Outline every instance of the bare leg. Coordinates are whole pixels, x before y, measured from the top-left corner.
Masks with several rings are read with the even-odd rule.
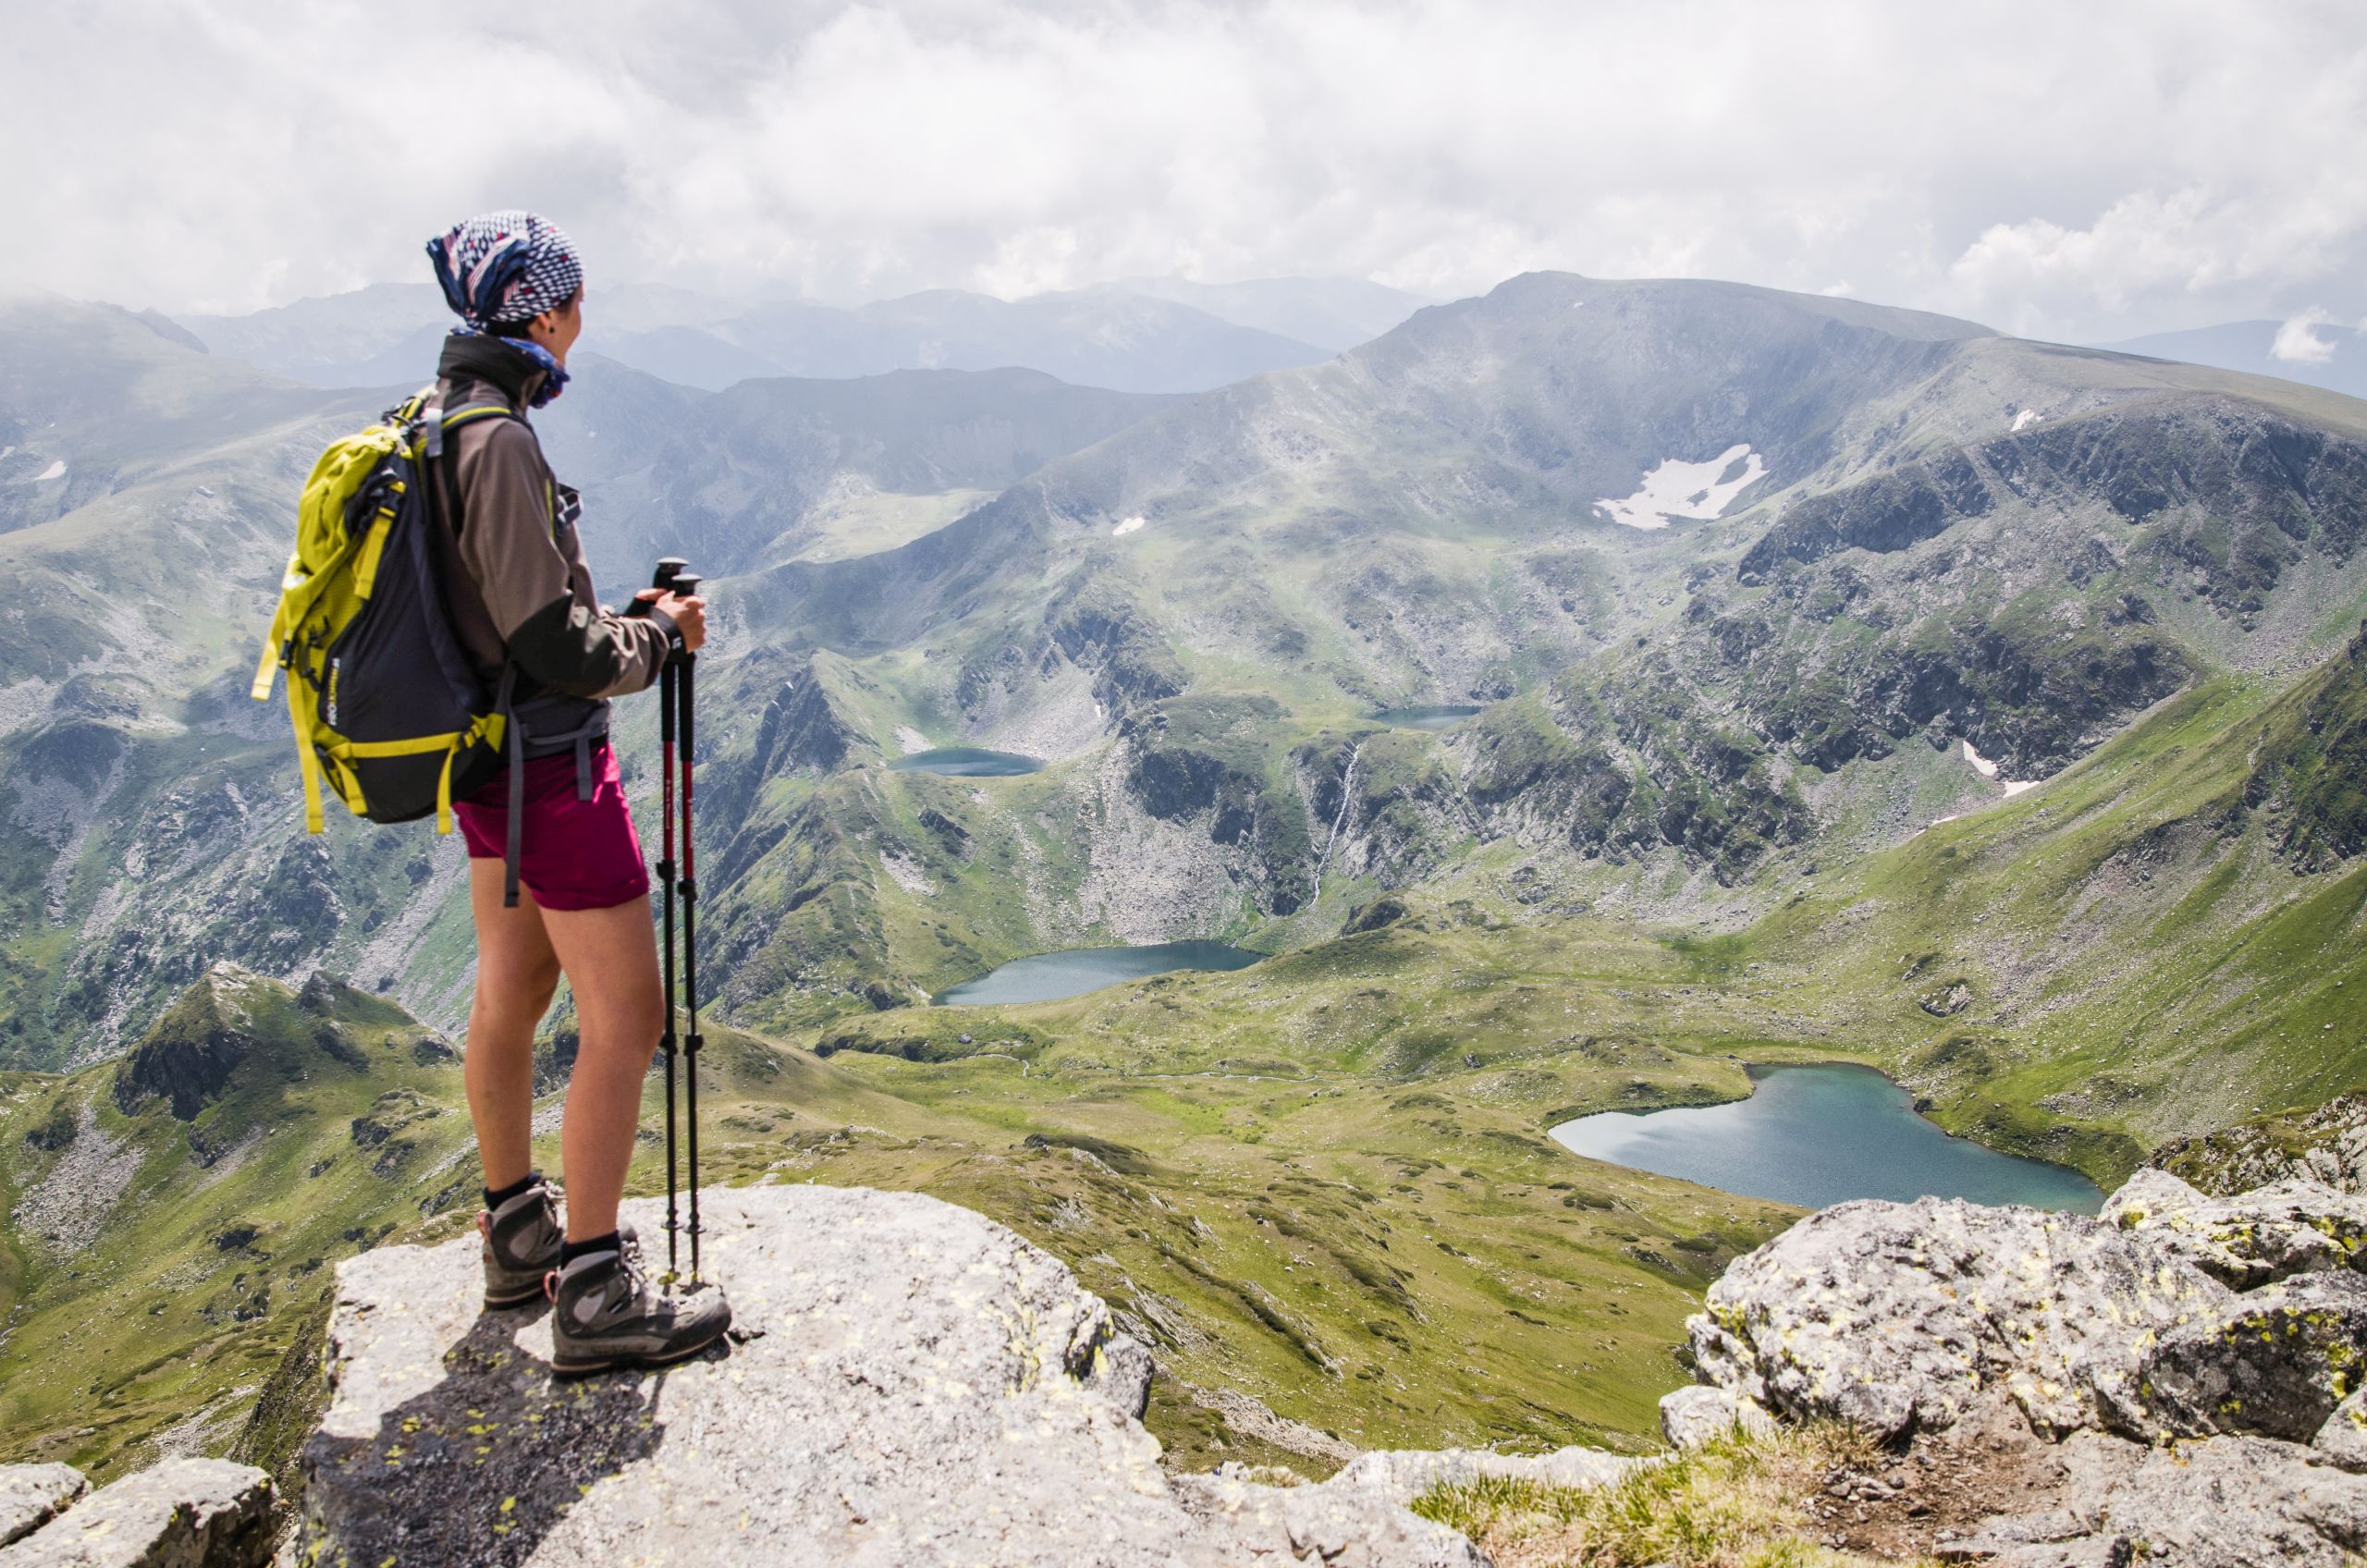
[[[464,1059],[464,1081],[487,1187],[497,1189],[522,1180],[530,1171],[533,1034],[553,998],[561,969],[545,928],[542,913],[524,891],[518,908],[503,908],[503,864],[497,860],[471,859],[471,900],[478,936],[478,967]]]
[[[541,912],[545,929],[571,986],[579,1023],[580,1044],[566,1103],[562,1139],[567,1200],[567,1236],[574,1242],[613,1231],[634,1144],[645,1078],[663,1027],[663,1000],[649,900],[644,896],[607,909]]]

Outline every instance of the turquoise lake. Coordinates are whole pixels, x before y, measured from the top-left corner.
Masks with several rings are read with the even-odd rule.
[[[889,770],[924,772],[958,777],[1008,777],[1041,771],[1044,766],[1043,760],[1016,753],[970,747],[950,747],[935,749],[901,757],[889,763]]]
[[[1231,971],[1247,967],[1269,955],[1211,941],[1195,940],[1159,944],[1062,950],[1016,959],[972,980],[956,985],[932,998],[932,1005],[991,1005],[1047,1001],[1083,994],[1116,983],[1174,971]]]
[[[1906,1201],[1931,1195],[2094,1214],[2103,1195],[2083,1174],[2064,1166],[2007,1155],[1949,1134],[1916,1112],[1911,1096],[1877,1072],[1850,1064],[1811,1064],[1755,1069],[1756,1090],[1748,1099],[1711,1107],[1597,1114],[1559,1124],[1551,1134],[1575,1153],[1742,1194],[1816,1208],[1859,1197]]]

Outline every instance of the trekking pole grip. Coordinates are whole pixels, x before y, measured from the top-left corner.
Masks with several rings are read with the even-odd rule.
[[[682,557],[661,557],[655,568],[651,586],[662,594],[684,592],[676,585],[688,563]],[[635,597],[621,613],[627,619],[639,619],[647,616],[656,601]],[[688,579],[693,585],[700,580],[694,575]]]

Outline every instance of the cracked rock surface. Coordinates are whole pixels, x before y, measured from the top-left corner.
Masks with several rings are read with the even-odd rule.
[[[1984,1388],[2005,1389],[2042,1432],[2056,1435],[2097,1424],[2130,1402],[2140,1350],[2155,1337],[2215,1312],[2231,1295],[2227,1288],[2182,1259],[2101,1219],[2029,1209],[1928,1198],[1910,1204],[1851,1201],[1817,1213],[1730,1266],[1689,1326],[1701,1379],[1789,1417],[1836,1416],[1885,1439],[1951,1424]]]
[[[1814,1215],[1730,1267],[1689,1327],[1705,1392],[1682,1390],[1662,1403],[1672,1440],[1697,1417],[1846,1420],[1894,1444],[1904,1472],[1937,1476],[1932,1495],[1897,1500],[1928,1514],[1953,1495],[1987,1498],[1972,1531],[1918,1535],[1909,1517],[1861,1522],[1945,1560],[1992,1562],[2005,1568],[2084,1568],[2161,1561],[2193,1568],[2349,1568],[2367,1548],[2367,1281],[2358,1267],[2367,1219],[2359,1195],[2295,1178],[2233,1197],[2209,1197],[2167,1172],[2146,1170],[2111,1197],[2098,1219],[1937,1200],[1847,1203]]]
[[[553,1383],[545,1312],[481,1313],[477,1242],[375,1250],[342,1264],[328,1342],[333,1402],[303,1457],[309,1480],[299,1549],[323,1565],[498,1564],[668,1562],[796,1564],[1207,1565],[1302,1561],[1307,1550],[1342,1568],[1474,1568],[1484,1562],[1462,1537],[1405,1512],[1400,1488],[1350,1485],[1286,1488],[1171,1478],[1137,1417],[1148,1391],[1149,1358],[1059,1261],[984,1217],[920,1194],[802,1185],[705,1193],[706,1273],[728,1287],[745,1341],[662,1372]],[[659,1205],[630,1203],[626,1219],[661,1238]]]
[[[48,1516],[0,1549],[0,1568],[258,1568],[270,1558],[276,1529],[276,1499],[269,1476],[260,1469],[218,1459],[182,1458],[135,1472],[84,1497],[85,1478],[66,1465],[0,1467],[0,1539],[6,1539],[7,1509],[46,1504]]]
[[[11,1544],[41,1527],[88,1490],[89,1482],[80,1470],[61,1464],[0,1465],[0,1548]]]

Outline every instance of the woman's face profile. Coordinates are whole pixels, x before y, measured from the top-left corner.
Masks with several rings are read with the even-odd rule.
[[[566,302],[534,318],[532,325],[534,340],[564,366],[570,349],[582,332],[584,288],[580,285]]]

